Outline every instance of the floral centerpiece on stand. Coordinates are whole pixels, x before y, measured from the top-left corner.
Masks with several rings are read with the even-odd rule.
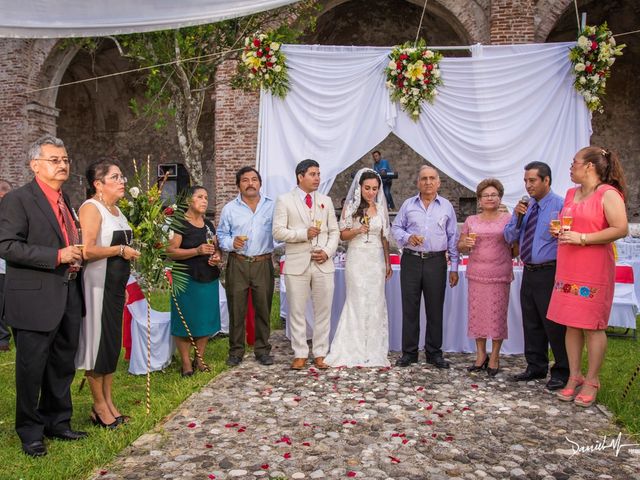
[[[274,33],[257,33],[245,38],[244,47],[238,69],[238,73],[242,77],[246,87],[252,90],[263,89],[280,98],[284,98],[289,90],[289,82],[285,55],[281,52],[281,44]]]
[[[624,44],[618,46],[606,22],[599,26],[586,26],[579,35],[576,46],[570,50],[569,57],[573,66],[573,71],[575,76],[574,87],[583,96],[591,113],[598,110],[601,114],[604,110],[601,100],[606,90],[606,79],[610,76],[611,68],[615,61],[615,56],[621,56]]]
[[[386,84],[390,91],[391,99],[395,102],[399,102],[402,109],[409,114],[413,121],[417,121],[422,110],[421,104],[424,100],[432,104],[438,92],[437,87],[443,84],[439,64],[442,58],[441,54],[427,48],[425,41],[422,38],[415,46],[408,42],[403,45],[394,47],[389,56],[390,60],[385,70],[386,78]]]

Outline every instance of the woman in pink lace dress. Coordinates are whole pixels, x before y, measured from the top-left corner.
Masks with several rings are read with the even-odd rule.
[[[571,178],[578,186],[567,191],[561,217],[570,216],[572,220],[571,230],[562,232],[559,238],[555,284],[547,314],[548,319],[567,327],[565,340],[570,370],[570,376],[565,388],[558,393],[558,399],[565,401],[573,401],[577,406],[588,407],[595,402],[597,391],[600,387],[598,375],[606,351],[607,339],[605,331],[609,318],[615,289],[615,262],[611,243],[627,235],[628,229],[626,210],[624,202],[625,182],[621,166],[616,154],[599,147],[585,147],[576,154],[570,168]],[[584,378],[581,371],[583,347],[586,341],[588,368]]]
[[[490,178],[480,182],[476,190],[481,210],[481,214],[469,216],[463,225],[458,247],[460,252],[469,254],[469,261],[466,272],[468,284],[468,336],[476,340],[476,362],[467,369],[471,372],[487,369],[488,376],[495,376],[499,370],[499,354],[503,340],[508,337],[507,316],[510,286],[513,276],[511,249],[504,239],[503,230],[510,218],[510,214],[499,211],[504,188],[500,181]],[[486,346],[488,337],[492,340],[491,356],[488,355]]]

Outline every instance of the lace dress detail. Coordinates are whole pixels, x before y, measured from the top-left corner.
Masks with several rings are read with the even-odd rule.
[[[469,262],[466,272],[466,277],[468,281],[468,337],[475,338],[508,339],[507,319],[510,286],[513,276],[513,270],[510,246],[506,242],[503,235],[504,227],[510,219],[510,215],[502,215],[494,220],[487,221],[481,219],[476,214],[467,218],[462,228],[462,233],[466,234],[471,231],[477,234],[475,247],[469,257]]]
[[[367,235],[361,233],[349,242],[345,269],[346,291],[346,299],[329,353],[324,361],[332,366],[345,366],[350,367],[359,366],[370,367],[389,366],[388,353],[388,317],[385,293],[385,260],[381,237],[383,219],[379,214],[370,219],[369,243],[366,243]]]

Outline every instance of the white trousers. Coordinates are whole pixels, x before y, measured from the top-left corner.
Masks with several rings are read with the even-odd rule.
[[[307,341],[306,319],[305,312],[307,303],[310,295],[312,300],[314,316],[312,344],[314,357],[324,357],[328,354],[329,344],[330,322],[334,288],[334,272],[326,273],[319,270],[315,262],[311,262],[305,271],[299,275],[285,274],[285,283],[287,294],[287,300],[289,304],[289,314],[287,320],[290,324],[291,342],[295,358],[307,358],[309,353]]]

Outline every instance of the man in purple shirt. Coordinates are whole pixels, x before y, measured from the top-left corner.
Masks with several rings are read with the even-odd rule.
[[[396,362],[397,366],[405,367],[417,362],[420,327],[420,309],[421,295],[424,296],[427,321],[425,346],[426,362],[441,368],[449,368],[449,364],[444,358],[441,350],[443,333],[443,308],[446,288],[447,266],[446,251],[451,261],[451,270],[449,274],[449,286],[454,287],[458,282],[457,219],[451,203],[437,194],[440,183],[439,173],[432,167],[425,165],[419,169],[417,184],[419,194],[406,200],[403,204],[392,226],[392,233],[399,246],[403,248],[401,263],[401,283],[403,316],[402,341],[402,357]]]

